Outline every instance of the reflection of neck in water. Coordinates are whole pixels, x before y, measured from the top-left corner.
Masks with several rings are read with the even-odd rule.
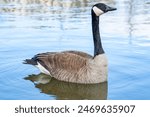
[[[40,89],[42,92],[43,93],[53,95],[57,96],[56,97],[56,99],[81,99],[98,100],[103,100],[107,99],[107,82],[96,84],[78,84],[65,82],[59,81],[46,75],[42,74],[37,74],[39,75],[31,75],[25,78],[27,80],[29,80],[35,83],[35,87]]]

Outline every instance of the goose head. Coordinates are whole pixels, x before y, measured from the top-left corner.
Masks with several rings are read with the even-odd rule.
[[[96,16],[99,16],[109,11],[117,10],[117,9],[109,6],[103,3],[97,3],[99,4],[95,4],[92,8],[92,9]]]

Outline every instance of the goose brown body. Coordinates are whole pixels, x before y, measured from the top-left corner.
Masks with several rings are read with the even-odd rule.
[[[65,51],[63,52],[49,52],[45,53],[37,54],[34,59],[36,59],[40,65],[44,67],[48,72],[42,72],[44,73],[59,80],[70,82],[79,83],[86,83],[86,84],[103,82],[107,80],[107,60],[104,54],[100,55],[95,56],[97,57],[92,57],[92,56],[83,52],[77,51]],[[41,69],[38,65],[36,66],[40,69]]]

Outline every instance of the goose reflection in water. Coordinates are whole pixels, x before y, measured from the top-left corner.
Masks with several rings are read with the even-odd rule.
[[[49,76],[45,75],[41,73],[41,74],[36,75],[34,74],[29,76],[24,79],[32,81],[35,85],[35,87],[41,90],[41,92],[50,95],[52,95],[56,96],[56,99],[61,100],[66,100],[64,99],[73,100],[85,100],[83,99],[92,100],[106,100],[107,98],[107,82],[96,84],[81,84],[71,83],[60,81],[57,80]]]

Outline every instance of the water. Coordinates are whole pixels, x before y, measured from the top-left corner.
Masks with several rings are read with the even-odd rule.
[[[87,1],[87,0],[74,1],[64,0],[47,0],[49,1],[41,0],[1,0],[0,3],[0,99],[74,99],[108,99],[112,100],[117,99],[150,99],[150,67],[149,69],[150,58],[150,0],[112,0],[102,1],[112,6],[117,7],[117,11],[112,12],[102,15],[100,24],[102,41],[105,52],[109,61],[109,71],[108,82],[106,83],[91,85],[85,85],[62,82],[48,77],[42,74],[35,68],[31,66],[22,64],[22,61],[27,58],[30,58],[37,53],[51,51],[76,50],[83,51],[93,55],[93,43],[91,29],[91,21],[90,10],[92,5],[100,1],[100,0]]]

